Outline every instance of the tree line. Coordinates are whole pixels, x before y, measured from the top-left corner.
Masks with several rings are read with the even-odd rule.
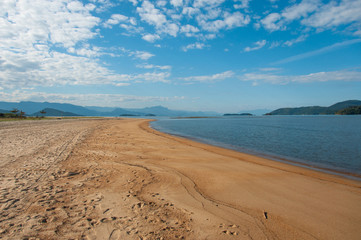
[[[25,119],[26,117],[26,113],[23,111],[16,108],[14,108],[14,109],[9,112],[11,113],[0,113],[0,117],[3,118],[14,118]],[[46,112],[47,111],[44,110],[40,111],[41,116],[39,117],[43,118],[44,118],[44,117],[46,113]],[[35,116],[38,117],[40,116]]]

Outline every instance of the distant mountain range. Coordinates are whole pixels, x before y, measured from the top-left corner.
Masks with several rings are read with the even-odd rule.
[[[281,108],[276,110],[266,114],[269,115],[323,115],[342,114],[346,114],[349,112],[353,112],[344,110],[350,108],[354,107],[361,106],[361,101],[357,100],[347,100],[349,101],[345,101],[337,103],[328,107],[314,106],[303,107],[293,108]]]
[[[0,102],[0,113],[7,113],[15,108],[22,111],[26,113],[27,116],[42,116],[40,111],[45,110],[46,114],[44,116],[163,116],[176,117],[199,116],[216,116],[220,114],[214,112],[197,112],[187,111],[171,110],[167,108],[160,106],[149,107],[138,109],[111,108],[109,107],[84,107],[71,104],[63,103],[35,102],[26,101],[21,102]]]
[[[238,114],[247,113],[251,113],[249,114],[260,116],[270,112],[271,111],[273,110],[270,109],[257,109],[253,110],[245,110],[238,112]]]
[[[22,102],[0,102],[0,113],[8,113],[15,108],[26,113],[27,116],[102,116],[106,117],[117,116],[166,116],[170,117],[213,116],[220,116],[220,114],[215,112],[201,112],[173,110],[160,106],[149,107],[137,109],[131,108],[101,107],[94,107],[96,106],[86,107],[63,103],[38,102],[24,101]],[[310,115],[333,114],[359,114],[361,103],[359,100],[347,100],[349,101],[340,102],[328,107],[313,106],[294,108],[281,108],[266,114],[268,115]],[[265,113],[265,110],[246,111],[255,115],[261,115]],[[39,112],[45,110],[45,115]]]

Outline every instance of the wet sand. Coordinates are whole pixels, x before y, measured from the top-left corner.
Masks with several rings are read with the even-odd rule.
[[[351,180],[269,160],[164,134],[148,128],[148,120],[132,119],[100,119],[94,120],[62,120],[7,123],[0,123],[0,167],[0,238],[7,239],[286,239],[359,239],[361,235],[361,182]]]

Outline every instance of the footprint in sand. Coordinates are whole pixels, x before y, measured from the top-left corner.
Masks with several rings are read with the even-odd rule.
[[[221,230],[221,234],[227,234],[225,235],[235,236],[239,235],[239,232],[236,230],[239,230],[239,226],[235,225],[236,224],[230,225],[226,225],[222,223],[218,226],[223,230]]]
[[[118,229],[114,229],[111,233],[109,237],[109,240],[116,240],[120,239],[121,235],[121,231]]]

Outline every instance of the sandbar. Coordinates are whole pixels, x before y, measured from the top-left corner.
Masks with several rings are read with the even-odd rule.
[[[0,167],[0,238],[5,239],[361,239],[361,182],[263,158],[201,143],[159,132],[149,127],[149,120],[120,118],[92,119],[28,121],[13,123],[0,123]]]

